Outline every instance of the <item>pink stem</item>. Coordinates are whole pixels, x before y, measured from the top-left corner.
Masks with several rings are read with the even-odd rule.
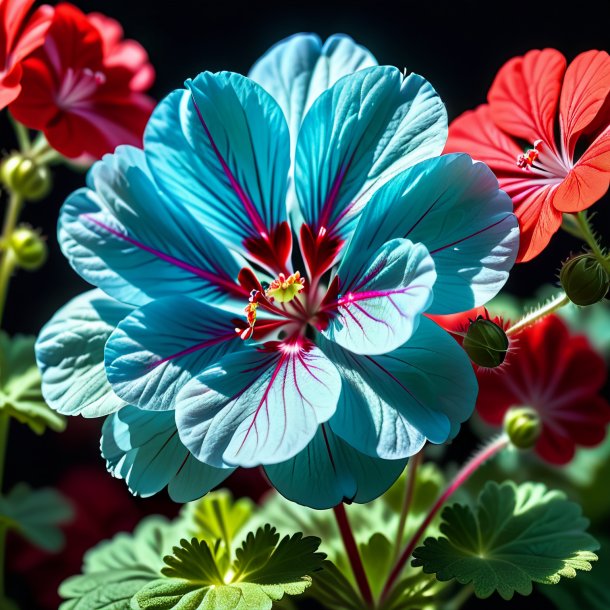
[[[428,514],[415,533],[401,555],[389,576],[381,596],[382,601],[387,598],[407,562],[411,556],[420,539],[438,512],[458,488],[467,481],[474,472],[484,463],[507,446],[510,442],[507,436],[503,435],[484,447],[467,462],[456,475],[454,479],[431,508]]]
[[[363,564],[343,503],[341,503],[333,509],[354,576],[358,585],[362,597],[368,607],[373,607],[373,597]]]

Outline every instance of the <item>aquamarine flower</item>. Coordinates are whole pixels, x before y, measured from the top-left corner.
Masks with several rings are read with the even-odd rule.
[[[518,249],[518,231],[510,200],[500,189],[490,169],[464,155],[441,155],[448,129],[445,108],[431,85],[416,73],[405,77],[397,68],[376,65],[371,55],[345,36],[334,36],[323,45],[315,35],[297,35],[277,45],[254,66],[249,78],[229,72],[201,74],[163,100],[152,115],[145,134],[144,151],[122,146],[92,167],[85,187],[69,197],[62,209],[58,234],[64,252],[77,273],[100,289],[77,298],[57,314],[42,331],[37,350],[47,401],[61,413],[107,416],[101,445],[110,469],[140,495],[154,493],[166,485],[176,500],[198,498],[237,467],[264,466],[269,479],[286,497],[320,509],[347,499],[365,503],[383,492],[425,442],[442,443],[455,436],[474,408],[478,385],[468,360],[458,344],[424,314],[454,314],[488,302],[503,286]]]

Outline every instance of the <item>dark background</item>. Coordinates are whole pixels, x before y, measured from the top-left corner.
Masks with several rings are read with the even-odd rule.
[[[243,5],[227,0],[212,3],[199,0],[144,1],[130,0],[78,0],[73,2],[86,12],[101,11],[122,21],[127,36],[143,43],[157,72],[157,80],[151,92],[157,100],[202,70],[230,70],[243,73],[275,42],[298,31],[316,31],[323,39],[336,32],[346,32],[377,55],[378,63],[395,65],[424,75],[435,87],[447,105],[450,118],[485,101],[486,93],[498,69],[506,60],[534,48],[553,47],[562,51],[570,61],[581,51],[607,48],[610,1],[547,2],[527,0],[477,2],[473,0],[446,2],[430,0],[324,2],[251,2]],[[99,527],[99,535],[107,535],[118,528],[130,528],[144,513],[162,511],[171,514],[174,509],[165,499],[133,500],[120,482],[110,481],[99,454],[97,441],[101,422],[71,421],[67,432],[60,436],[49,432],[39,439],[17,424],[12,427],[6,473],[7,487],[22,479],[38,486],[58,483],[83,490],[83,481],[107,480],[111,483],[108,523]],[[50,316],[71,297],[88,288],[69,267],[56,245],[55,226],[59,207],[68,193],[82,185],[85,176],[59,167],[52,196],[27,208],[22,218],[48,235],[50,254],[47,266],[35,273],[20,272],[12,281],[3,328],[10,333],[37,333]],[[566,235],[557,235],[549,248],[532,263],[516,267],[507,290],[522,296],[531,296],[540,285],[555,281],[560,261],[580,245]],[[13,573],[7,584],[8,592],[22,599],[24,609],[37,608],[31,581]],[[608,197],[597,205],[596,227],[607,232],[609,215]],[[4,117],[0,123],[1,145],[5,152],[14,145]],[[76,559],[57,558],[53,569],[68,571]],[[237,492],[248,492],[248,480],[236,481]],[[104,502],[92,486],[90,502]],[[545,600],[534,599],[538,608],[550,607]],[[472,450],[467,437],[462,444],[465,454]],[[490,602],[468,604],[468,608],[487,607]],[[74,468],[81,468],[81,478],[74,474]],[[461,458],[457,449],[451,457]],[[37,562],[30,570],[41,569]]]

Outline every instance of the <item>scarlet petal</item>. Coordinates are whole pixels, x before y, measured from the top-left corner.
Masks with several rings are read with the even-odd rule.
[[[499,127],[510,134],[524,139],[532,143],[538,139],[543,139],[545,143],[555,151],[553,124],[559,99],[562,81],[566,68],[566,59],[560,52],[553,49],[532,50],[522,57],[517,57],[510,60],[500,69],[490,89],[488,96],[492,118]]]
[[[602,198],[608,189],[610,178],[610,126],[603,131],[582,156],[556,191],[553,201],[554,207],[558,210],[564,212],[578,212],[588,208]]]
[[[604,104],[610,92],[610,56],[604,51],[593,50],[578,55],[567,69],[561,93],[560,106],[560,122],[564,149],[572,160],[576,142],[581,133],[597,118],[598,113],[604,109]],[[607,125],[609,117],[607,115],[605,122]]]

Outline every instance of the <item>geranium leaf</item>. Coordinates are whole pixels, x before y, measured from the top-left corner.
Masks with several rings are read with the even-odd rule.
[[[193,538],[190,542],[184,539],[180,540],[180,547],[173,547],[173,555],[166,556],[164,559],[166,566],[161,570],[162,574],[170,578],[177,578],[186,580],[206,586],[223,584],[223,579],[216,564],[212,551],[206,542]]]
[[[495,590],[505,599],[511,599],[515,591],[526,596],[532,592],[532,583],[553,584],[559,582],[561,576],[573,578],[578,570],[591,570],[591,562],[598,558],[593,552],[600,546],[585,530],[588,524],[578,505],[567,500],[561,492],[549,490],[542,484],[526,483],[519,486],[510,481],[500,484],[488,482],[479,496],[476,509],[457,504],[443,509],[441,531],[445,537],[425,539],[424,545],[415,550],[413,566],[423,566],[425,573],[435,573],[439,580],[444,581],[454,578],[463,584],[472,582],[476,596],[487,599]]]
[[[47,406],[42,396],[41,387],[41,377],[36,362],[34,349],[35,337],[16,335],[11,339],[5,332],[0,332],[0,413],[5,412],[22,423],[26,424],[37,434],[42,434],[47,427],[57,431],[64,431],[66,424],[65,418],[52,410]]]
[[[393,565],[394,558],[392,545],[388,539],[381,533],[374,533],[367,542],[359,547],[362,560],[371,589],[375,598],[380,594]]]
[[[160,578],[163,565],[163,558],[172,548],[171,544],[177,537],[176,526],[159,517],[150,517],[141,522],[132,534],[120,533],[111,540],[103,542],[87,553],[84,559],[83,574],[72,577],[63,582],[59,590],[60,595],[66,600],[61,606],[61,610],[128,610],[133,596],[147,584]]]
[[[10,528],[14,529],[33,544],[48,551],[54,552],[60,550],[64,542],[64,537],[59,526],[72,518],[73,512],[70,505],[59,492],[53,489],[32,490],[27,484],[17,484],[6,496],[0,496],[0,519]]]
[[[331,561],[325,560],[322,564],[322,570],[316,576],[310,594],[327,608],[334,608],[342,610],[361,610],[363,606],[363,602],[359,594],[346,577]]]

